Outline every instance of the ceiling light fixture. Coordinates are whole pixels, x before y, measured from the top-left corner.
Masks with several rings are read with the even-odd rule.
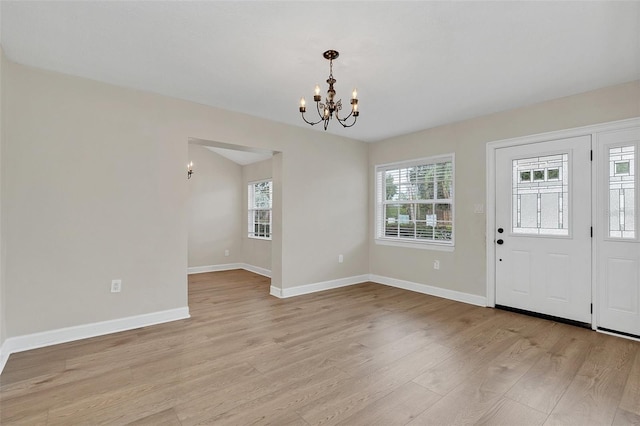
[[[342,105],[341,100],[334,101],[335,95],[334,85],[336,81],[333,76],[333,69],[332,71],[333,60],[339,56],[339,52],[334,50],[329,50],[323,53],[324,58],[330,61],[330,71],[329,78],[326,80],[329,86],[325,103],[321,102],[320,88],[317,84],[315,87],[315,94],[313,98],[316,103],[319,120],[314,122],[308,121],[304,115],[306,111],[306,103],[304,97],[300,100],[299,112],[301,112],[303,120],[312,126],[323,121],[324,130],[327,130],[329,122],[334,117],[344,128],[353,126],[356,122],[359,115],[358,106],[357,91],[355,88],[352,94],[351,105],[351,111],[347,117],[343,118],[339,118],[339,113],[342,109]],[[349,124],[346,122],[353,117],[353,121]]]

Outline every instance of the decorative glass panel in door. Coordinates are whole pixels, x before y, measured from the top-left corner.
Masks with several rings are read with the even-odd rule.
[[[519,234],[569,236],[569,180],[568,153],[512,160],[512,233]]]
[[[609,184],[609,229],[608,236],[611,238],[634,239],[636,231],[635,202],[635,145],[627,145],[629,146],[614,147],[608,149],[609,172],[608,176]]]

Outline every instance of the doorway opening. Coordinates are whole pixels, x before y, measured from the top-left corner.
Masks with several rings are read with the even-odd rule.
[[[193,173],[188,183],[188,233],[187,246],[188,274],[243,269],[271,278],[273,271],[279,271],[281,266],[278,262],[281,256],[273,254],[280,247],[281,229],[281,210],[279,200],[281,196],[281,153],[269,150],[200,139],[190,138],[188,142],[188,162],[192,164]],[[270,193],[262,195],[263,204],[268,202],[268,209],[261,210],[261,226],[269,232],[260,234],[261,238],[253,238],[251,223],[250,189],[252,182],[269,182]],[[264,226],[265,221],[273,226]]]

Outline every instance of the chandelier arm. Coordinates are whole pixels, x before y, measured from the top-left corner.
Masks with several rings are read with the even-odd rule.
[[[345,123],[352,115],[353,114],[349,114],[345,119],[338,119],[338,122],[345,128],[351,127],[356,124],[357,120],[357,116],[355,115],[353,115],[353,121],[351,124],[345,124]]]
[[[304,121],[308,124],[312,125],[312,126],[321,122],[323,120],[321,119],[316,122],[311,122],[306,119],[304,115],[304,112],[301,113],[301,114]]]
[[[349,114],[349,115],[344,118],[339,118],[336,112],[336,117],[340,123],[345,122],[352,116],[354,111],[352,109]]]

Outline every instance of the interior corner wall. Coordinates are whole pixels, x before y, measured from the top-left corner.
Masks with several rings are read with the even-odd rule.
[[[434,128],[390,139],[369,145],[369,169],[370,177],[369,200],[370,223],[374,223],[374,210],[375,190],[373,173],[375,165],[448,153],[455,153],[455,252],[423,250],[377,245],[372,237],[370,241],[370,269],[372,274],[455,291],[486,297],[486,221],[485,214],[475,212],[477,206],[482,206],[485,211],[493,206],[485,206],[486,194],[486,143],[498,140],[631,118],[640,116],[640,81],[618,85],[481,117]],[[433,260],[440,260],[440,270],[433,270]]]
[[[241,219],[246,215],[242,215],[242,166],[200,145],[188,144],[188,160],[194,162],[194,173],[188,181],[189,192],[188,211],[189,217],[188,240],[188,268],[213,266],[240,262],[242,258]]]
[[[282,255],[283,251],[282,247],[283,227],[282,219],[283,213],[282,209],[283,201],[283,184],[282,180],[283,156],[282,152],[276,152],[272,158],[272,183],[273,187],[272,202],[272,230],[271,253],[271,287],[278,289],[282,289],[282,268],[283,262]]]
[[[248,220],[243,220],[241,229],[242,241],[242,262],[248,265],[272,271],[272,241],[268,240],[251,238],[248,237]],[[272,179],[273,175],[273,163],[272,159],[262,161],[242,166],[242,217],[247,219],[248,203],[248,183],[253,182]]]
[[[274,202],[281,215],[274,226],[274,247],[272,281],[273,287],[286,288],[368,274],[367,144],[309,128],[290,126],[238,113],[8,62],[2,71],[4,80],[3,141],[3,233],[6,244],[6,338],[187,307],[188,192],[190,183],[186,176],[189,137],[280,152],[274,159],[274,185],[281,188]],[[110,293],[111,279],[122,279],[122,293]],[[337,264],[338,253],[346,256],[343,264]]]
[[[3,189],[4,181],[3,177],[4,171],[3,161],[4,141],[3,133],[4,129],[4,117],[3,113],[4,97],[4,81],[5,56],[0,44],[0,371],[2,371],[2,365],[3,359],[2,348],[6,338],[6,333],[5,282],[5,256],[4,213],[4,193]]]

